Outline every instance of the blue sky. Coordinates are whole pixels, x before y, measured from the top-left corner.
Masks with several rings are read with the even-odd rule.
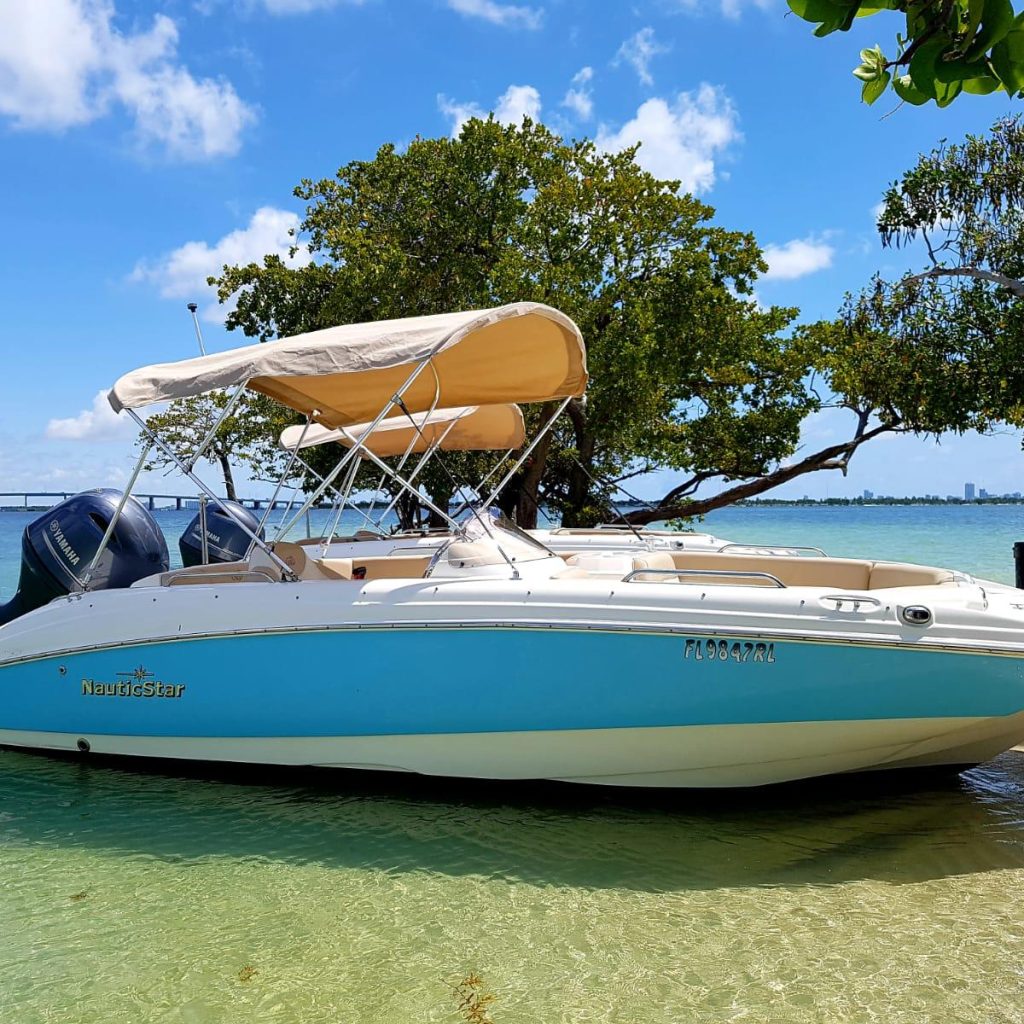
[[[964,97],[947,110],[894,108],[888,96],[871,108],[861,105],[851,70],[863,45],[891,45],[899,20],[885,15],[862,20],[853,32],[819,40],[777,0],[516,0],[171,0],[165,3],[83,0],[0,0],[0,215],[9,235],[0,288],[5,373],[0,381],[0,489],[71,489],[123,482],[130,468],[130,434],[95,397],[127,368],[196,354],[186,301],[199,301],[208,350],[244,342],[226,332],[204,278],[222,265],[284,250],[300,209],[290,192],[301,178],[331,175],[344,161],[371,157],[380,144],[451,132],[466,115],[494,110],[503,119],[530,114],[573,136],[589,135],[609,149],[640,140],[640,160],[660,176],[680,178],[716,209],[719,224],[756,233],[772,268],[757,288],[761,301],[800,306],[806,319],[834,314],[845,291],[859,288],[877,268],[895,274],[909,257],[880,249],[871,213],[886,185],[939,140],[983,130],[1011,107],[1005,97]],[[856,457],[846,480],[833,473],[806,477],[777,494],[957,493],[967,478],[994,491],[1024,490],[1024,462],[1017,434],[992,438],[900,439],[870,444]],[[807,445],[837,441],[848,428],[838,412],[808,424]],[[664,476],[637,486],[649,496],[672,478]]]

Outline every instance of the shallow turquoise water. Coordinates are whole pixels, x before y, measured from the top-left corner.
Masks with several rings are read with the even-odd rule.
[[[742,795],[640,795],[553,787],[458,786],[373,776],[257,775],[248,771],[217,778],[139,772],[0,751],[0,1020],[20,1022],[392,1022],[459,1021],[453,986],[473,973],[496,998],[489,1019],[500,1022],[861,1021],[1017,1021],[1024,996],[1024,756],[1011,754],[957,781],[899,790],[857,780]]]
[[[983,1022],[1024,1021],[1024,754],[1012,752],[959,778],[854,778],[742,794],[639,794],[566,787],[512,787],[345,773],[145,771],[0,751],[0,1021],[27,1024],[302,1022],[441,1022],[462,1020],[453,987],[471,974],[497,999],[487,1010],[494,1024],[550,1022]],[[953,565],[991,577],[1010,579],[1010,546],[1024,534],[1024,510],[1008,508],[726,510],[709,517],[706,528],[737,540],[815,544],[833,553],[898,558]],[[0,585],[11,591],[20,531],[28,516],[0,512]],[[173,546],[190,515],[159,513]]]

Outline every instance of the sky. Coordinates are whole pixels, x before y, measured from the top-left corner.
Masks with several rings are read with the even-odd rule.
[[[106,403],[105,392],[119,375],[136,367],[198,354],[186,302],[197,301],[208,351],[246,343],[223,328],[224,310],[204,280],[227,263],[248,262],[270,252],[286,253],[303,208],[291,192],[300,179],[329,176],[350,159],[370,159],[382,144],[451,133],[468,117],[493,111],[503,121],[538,118],[569,137],[591,136],[605,150],[641,142],[638,160],[657,176],[676,179],[716,209],[716,224],[755,232],[771,269],[756,285],[760,302],[798,306],[807,320],[834,315],[847,291],[860,289],[875,271],[897,274],[914,255],[882,249],[874,228],[875,212],[886,186],[941,140],[983,131],[1013,106],[1005,96],[963,97],[947,109],[902,107],[886,96],[871,108],[862,104],[852,70],[860,47],[891,47],[899,20],[886,14],[860,20],[853,31],[820,40],[778,0],[170,0],[0,0],[0,220],[8,232],[0,276],[0,490],[70,490],[124,483],[131,469],[133,431]],[[1024,458],[1018,433],[874,441],[857,453],[846,478],[834,472],[809,475],[772,493],[778,497],[959,493],[968,479],[994,493],[1024,490]],[[808,422],[803,440],[809,451],[849,435],[848,414],[828,411]],[[634,483],[634,491],[651,498],[675,479],[664,472]],[[179,479],[150,475],[142,489],[189,492]]]

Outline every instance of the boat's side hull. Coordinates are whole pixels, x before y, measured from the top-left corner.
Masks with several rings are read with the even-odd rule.
[[[838,773],[878,769],[972,764],[987,760],[1024,735],[1024,715],[1005,720],[923,719],[848,722],[774,723],[751,725],[699,726],[418,735],[265,737],[165,737],[89,734],[89,749],[95,754],[284,766],[312,766],[409,772],[437,776],[503,779],[541,778],[592,784],[647,787],[729,787],[762,785]],[[0,730],[0,745],[65,752],[76,750],[82,738],[73,733]]]
[[[553,778],[616,784],[679,786],[752,785],[895,764],[959,763],[985,759],[1024,737],[1024,684],[1019,656],[823,641],[773,641],[652,631],[460,626],[456,628],[390,627],[268,631],[123,645],[26,660],[0,667],[0,744],[72,750],[81,745],[102,753],[280,764],[334,765],[492,778]]]

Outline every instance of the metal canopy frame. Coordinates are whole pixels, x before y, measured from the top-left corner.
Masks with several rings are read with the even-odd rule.
[[[247,558],[255,547],[262,549],[278,567],[284,581],[298,581],[296,574],[273,550],[273,545],[259,536],[279,493],[297,461],[320,482],[291,518],[278,526],[275,541],[285,537],[330,488],[339,498],[338,514],[326,541],[328,545],[354,483],[360,456],[380,468],[383,474],[427,508],[444,520],[455,533],[462,534],[465,528],[415,486],[415,479],[440,448],[444,438],[454,426],[454,421],[439,439],[429,444],[410,474],[403,476],[402,471],[418,440],[414,435],[396,470],[389,466],[369,448],[366,442],[379,425],[396,406],[409,418],[420,438],[424,435],[403,401],[403,396],[429,365],[435,375],[435,394],[429,412],[436,410],[440,395],[440,381],[430,356],[419,362],[361,435],[326,476],[320,477],[297,453],[308,429],[318,418],[317,409],[307,415],[299,446],[295,446],[275,488],[274,494],[255,532],[230,507],[222,506],[223,510],[250,539]],[[238,385],[214,424],[196,450],[186,459],[177,454],[133,408],[125,410],[136,423],[146,440],[146,444],[114,516],[82,581],[86,588],[150,451],[155,446],[202,491],[201,504],[205,506],[205,498],[219,503],[221,499],[194,473],[194,468],[224,422],[234,409],[249,382],[245,381]],[[486,513],[497,497],[552,427],[571,400],[571,396],[561,401],[555,411],[480,507],[468,505],[487,534],[493,537]],[[397,494],[376,522],[360,511],[373,528],[379,529],[379,523],[398,501]],[[341,490],[334,483],[347,466],[351,468]],[[517,568],[498,544],[499,551],[518,579]],[[488,479],[509,455],[509,451],[483,480]],[[465,501],[456,514],[468,508]]]

